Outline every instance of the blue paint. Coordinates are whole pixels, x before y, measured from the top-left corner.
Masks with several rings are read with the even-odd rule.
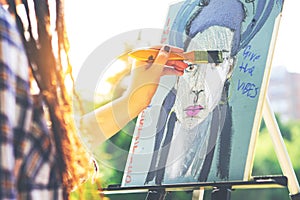
[[[275,0],[269,0],[269,2],[263,13],[262,12],[262,11],[265,6],[265,2],[260,0],[258,4],[257,5],[257,9],[259,12],[260,13],[256,14],[252,20],[252,21],[248,26],[246,30],[242,35],[241,38],[242,38],[240,46],[238,50],[242,49],[245,47],[246,47],[256,34],[256,33],[260,31],[260,30],[263,26],[267,20],[271,13],[274,5],[275,4]]]
[[[157,122],[156,129],[155,140],[152,159],[151,158],[151,162],[147,176],[145,180],[145,184],[147,184],[155,178],[156,178],[156,181],[161,182],[162,180],[162,176],[157,177],[157,166],[159,162],[159,150],[163,141],[164,137],[164,130],[165,130],[169,115],[173,106],[175,102],[176,96],[177,91],[173,88],[169,92],[164,100],[160,111],[159,118]],[[172,138],[173,134],[173,130],[170,136],[168,136],[168,132],[170,134],[168,131],[166,136]],[[174,127],[171,127],[172,131]]]
[[[254,71],[256,67],[255,64],[255,62],[261,58],[261,55],[251,50],[252,46],[250,45],[248,45],[244,50],[242,56],[243,54],[243,60],[239,66],[239,68],[240,72],[244,73],[248,73],[251,76],[253,76]]]
[[[254,28],[256,23],[258,22],[259,18],[262,14],[265,7],[266,1],[267,0],[259,0],[256,7],[254,14],[255,12],[255,14],[252,19],[250,24],[249,24],[247,28],[243,33],[241,37],[242,40],[245,40],[245,36],[246,37],[250,34],[251,34],[252,29]],[[255,2],[254,0],[253,2]]]
[[[230,28],[234,33],[232,44],[231,55],[235,56],[239,51],[247,46],[253,38],[261,29],[266,22],[272,11],[276,0],[269,0],[267,4],[267,0],[260,0],[256,2],[255,14],[252,19],[243,33],[242,32],[242,24],[246,16],[243,4],[237,0],[212,0],[208,1],[200,0],[204,6],[200,8],[200,12],[196,10],[194,13],[198,15],[196,17],[192,15],[193,18],[191,22],[187,18],[187,16],[192,16],[189,14],[193,9],[195,5],[196,7],[195,1],[191,3],[191,0],[185,2],[181,8],[175,20],[174,27],[172,27],[172,30],[181,33],[176,35],[176,41],[171,44],[176,45],[180,47],[184,47],[184,43],[180,37],[183,32],[184,28],[184,23],[188,26],[186,32],[189,38],[194,38],[200,31],[200,33],[212,26],[220,26]],[[276,3],[282,6],[283,0],[277,0]],[[202,4],[199,2],[198,6]],[[180,21],[181,23],[177,22]]]
[[[245,13],[243,5],[240,1],[236,0],[211,0],[207,6],[205,6],[195,19],[191,22],[190,27],[189,34],[188,36],[192,38],[196,36],[197,33],[202,32],[212,26],[218,26],[225,27],[231,29],[234,33],[232,44],[231,54],[234,55],[236,54],[239,47],[241,33],[242,23],[245,17]]]
[[[253,83],[249,82],[245,82],[239,79],[238,82],[237,91],[239,91],[244,95],[249,98],[253,99],[257,97],[259,93],[259,87],[258,87]]]
[[[170,45],[176,46],[182,48],[184,47],[183,34],[185,32],[185,28],[190,16],[190,15],[194,9],[199,3],[199,0],[188,0],[184,2],[184,3],[181,7],[176,16],[173,23],[169,37],[169,41]]]
[[[251,76],[253,76],[253,73],[255,69],[255,66],[254,65],[250,67],[249,68],[248,63],[243,64],[245,63],[243,61],[242,64],[239,66],[240,72],[247,73]]]
[[[250,45],[246,46],[246,47],[243,52],[243,57],[244,59],[248,59],[250,61],[254,62],[262,57],[261,56],[261,55],[256,53],[253,51],[251,51],[251,47],[253,46]]]

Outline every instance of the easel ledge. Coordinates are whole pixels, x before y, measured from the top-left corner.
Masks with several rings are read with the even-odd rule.
[[[193,191],[201,189],[212,189],[211,200],[224,200],[229,200],[231,191],[235,189],[247,189],[272,187],[275,188],[280,188],[287,187],[288,183],[287,177],[279,175],[281,176],[260,176],[254,177],[248,181],[238,181],[216,182],[193,183],[183,184],[168,184],[153,186],[138,186],[122,187],[119,185],[111,185],[107,188],[103,188],[101,191],[102,194],[112,194],[147,193],[159,194],[160,193],[179,191]],[[223,197],[227,197],[226,199]]]
[[[132,186],[122,187],[119,185],[111,185],[106,188],[101,188],[101,193],[106,194],[134,193],[140,193],[157,190],[158,191],[190,191],[199,190],[199,188],[210,189],[219,188],[242,189],[260,188],[269,187],[275,187],[279,188],[286,187],[288,183],[287,178],[284,176],[278,175],[280,176],[261,176],[253,177],[253,179],[248,181],[237,181],[215,182],[192,183],[178,184],[169,184],[146,186]]]

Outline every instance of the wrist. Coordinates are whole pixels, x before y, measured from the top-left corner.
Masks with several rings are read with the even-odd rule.
[[[131,119],[133,119],[139,115],[150,103],[150,101],[145,97],[137,96],[134,92],[132,93],[126,93],[122,98],[125,103],[126,101],[128,112],[128,113]]]

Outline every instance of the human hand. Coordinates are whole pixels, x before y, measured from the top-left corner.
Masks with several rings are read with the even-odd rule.
[[[176,60],[168,60],[167,63],[166,63],[161,75],[175,75],[180,76],[182,75],[185,68],[187,68],[188,65],[185,62]],[[183,53],[183,49],[171,46],[170,48],[170,52],[175,53]],[[155,46],[151,47],[151,49],[155,49],[160,50],[165,47],[164,46],[158,45],[159,46]]]
[[[128,107],[130,115],[138,115],[142,110],[148,106],[152,98],[156,91],[160,81],[160,77],[164,75],[175,75],[179,76],[183,74],[184,69],[189,65],[182,61],[168,61],[169,54],[170,52],[179,53],[183,52],[183,50],[175,47],[165,46],[160,48],[160,50],[157,56],[153,62],[146,62],[142,61],[134,60],[132,67],[131,76],[131,82],[129,87],[126,92],[126,96],[128,99]]]
[[[99,144],[111,137],[127,124],[127,123],[133,119],[144,109],[148,106],[157,89],[162,75],[182,75],[184,70],[188,65],[182,61],[168,61],[170,51],[171,52],[182,52],[182,49],[166,46],[161,48],[155,60],[148,62],[143,62],[135,60],[132,65],[131,76],[131,83],[125,94],[121,97],[111,102],[106,104],[87,114],[82,117],[82,123],[88,125],[81,129],[82,134],[88,134],[89,142],[88,142],[92,149],[98,149]]]

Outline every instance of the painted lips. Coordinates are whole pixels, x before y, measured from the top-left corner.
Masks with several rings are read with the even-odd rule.
[[[190,106],[185,109],[184,111],[186,112],[187,116],[192,117],[196,116],[203,108],[204,110],[204,107],[200,105],[193,105],[195,106]]]

